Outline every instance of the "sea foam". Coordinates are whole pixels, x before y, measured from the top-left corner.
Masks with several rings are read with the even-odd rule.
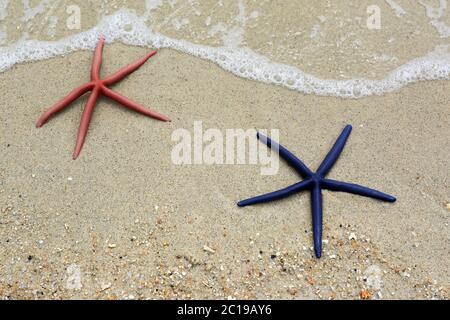
[[[98,25],[87,31],[55,41],[20,40],[15,44],[0,48],[0,73],[19,63],[46,59],[80,50],[92,50],[97,42],[100,35],[103,35],[108,43],[118,41],[130,45],[158,48],[168,48],[180,51],[215,63],[222,68],[240,77],[282,86],[308,94],[349,98],[357,98],[374,95],[381,95],[398,89],[413,82],[428,80],[446,79],[450,78],[450,54],[448,45],[437,46],[434,51],[422,57],[412,60],[392,71],[383,79],[376,80],[361,78],[346,80],[322,79],[289,65],[274,62],[248,48],[236,46],[213,47],[196,44],[183,40],[174,39],[152,31],[146,24],[144,19],[131,10],[121,9],[113,14],[102,18]]]

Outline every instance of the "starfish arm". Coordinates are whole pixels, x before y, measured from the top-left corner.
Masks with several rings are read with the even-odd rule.
[[[42,127],[48,120],[52,115],[60,111],[81,96],[87,92],[93,89],[93,83],[87,83],[75,89],[71,92],[63,99],[58,102],[44,113],[37,122],[36,127]]]
[[[257,133],[257,138],[266,144],[270,148],[274,150],[279,152],[280,156],[287,161],[289,165],[293,166],[296,170],[302,177],[307,178],[311,177],[313,174],[307,166],[299,159],[289,151],[281,145],[260,133]]]
[[[154,111],[148,109],[134,102],[114,91],[104,86],[103,85],[102,90],[102,91],[104,95],[129,108],[144,115],[163,121],[169,121],[171,120],[167,117]]]
[[[88,129],[89,125],[95,105],[100,93],[100,89],[98,87],[93,90],[88,100],[85,108],[83,112],[80,124],[79,129],[76,145],[73,155],[74,161],[79,155],[83,146]]]
[[[344,129],[327,155],[317,170],[317,174],[324,176],[328,173],[339,157],[352,130],[352,125],[347,125]]]
[[[314,248],[316,257],[320,259],[322,252],[322,226],[323,220],[322,199],[322,195],[320,187],[317,183],[311,190],[311,204],[312,214],[313,234]]]
[[[101,37],[98,42],[95,49],[94,56],[91,69],[91,79],[94,80],[99,80],[100,78],[100,72],[102,61],[102,53],[105,41],[103,37]]]
[[[363,196],[372,198],[388,202],[395,202],[396,198],[390,195],[383,193],[379,191],[355,184],[338,181],[333,180],[329,179],[323,179],[322,184],[323,188],[333,191],[338,191],[350,193]]]
[[[285,198],[297,192],[307,189],[311,185],[311,180],[307,180],[300,182],[280,190],[269,193],[252,198],[241,201],[238,204],[239,207],[243,207],[256,204],[268,202]]]
[[[112,75],[108,77],[104,80],[105,85],[110,85],[115,83],[119,81],[128,75],[135,71],[140,67],[149,59],[157,53],[156,51],[153,51],[148,54],[142,58],[137,61],[122,68]]]

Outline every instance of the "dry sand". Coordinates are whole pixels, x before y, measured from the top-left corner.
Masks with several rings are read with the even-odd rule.
[[[51,298],[237,298],[336,299],[381,298],[390,299],[449,298],[449,169],[450,81],[438,81],[414,84],[384,96],[354,100],[309,96],[285,89],[238,78],[210,63],[170,50],[162,50],[149,62],[114,88],[120,92],[172,118],[173,122],[163,123],[132,113],[105,99],[99,100],[83,151],[76,162],[71,157],[85,97],[57,116],[40,130],[34,124],[42,112],[74,87],[87,80],[92,52],[80,52],[42,62],[19,65],[0,75],[0,255],[0,298]],[[204,128],[279,128],[281,142],[313,168],[318,165],[346,123],[353,124],[354,130],[340,159],[329,177],[360,183],[398,196],[397,204],[389,204],[341,193],[324,192],[324,256],[319,261],[313,257],[309,195],[305,193],[273,204],[239,209],[235,203],[241,199],[280,188],[296,181],[293,171],[282,161],[278,176],[260,176],[259,166],[174,166],[170,159],[172,131],[178,128],[192,129],[195,120],[202,120]],[[115,44],[106,47],[103,74],[108,74],[144,54],[148,50]]]

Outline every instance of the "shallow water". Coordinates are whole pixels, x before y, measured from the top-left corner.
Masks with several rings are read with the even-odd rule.
[[[279,1],[210,0],[206,1],[188,0],[107,1],[25,0],[18,1],[0,0],[0,71],[5,71],[16,63],[45,59],[79,50],[92,49],[101,33],[110,42],[119,41],[126,44],[179,50],[214,62],[223,68],[239,76],[259,81],[281,85],[305,93],[355,98],[394,91],[409,83],[422,80],[448,79],[450,75],[450,9],[446,0],[358,0],[342,2],[334,1],[312,1],[302,0],[293,2]]]

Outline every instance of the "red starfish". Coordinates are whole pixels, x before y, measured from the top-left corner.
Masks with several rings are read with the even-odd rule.
[[[169,118],[154,111],[148,109],[134,102],[107,87],[119,81],[136,70],[146,62],[151,57],[156,54],[156,50],[151,52],[141,59],[119,70],[114,74],[104,79],[100,79],[100,71],[102,59],[102,52],[105,38],[101,37],[96,47],[91,70],[91,81],[75,89],[63,99],[57,103],[43,114],[39,119],[36,125],[38,128],[44,125],[52,115],[60,111],[88,91],[92,91],[82,115],[75,150],[73,154],[73,160],[77,158],[82,148],[91,118],[96,102],[101,94],[112,99],[126,107],[147,116],[163,121],[170,121]]]

